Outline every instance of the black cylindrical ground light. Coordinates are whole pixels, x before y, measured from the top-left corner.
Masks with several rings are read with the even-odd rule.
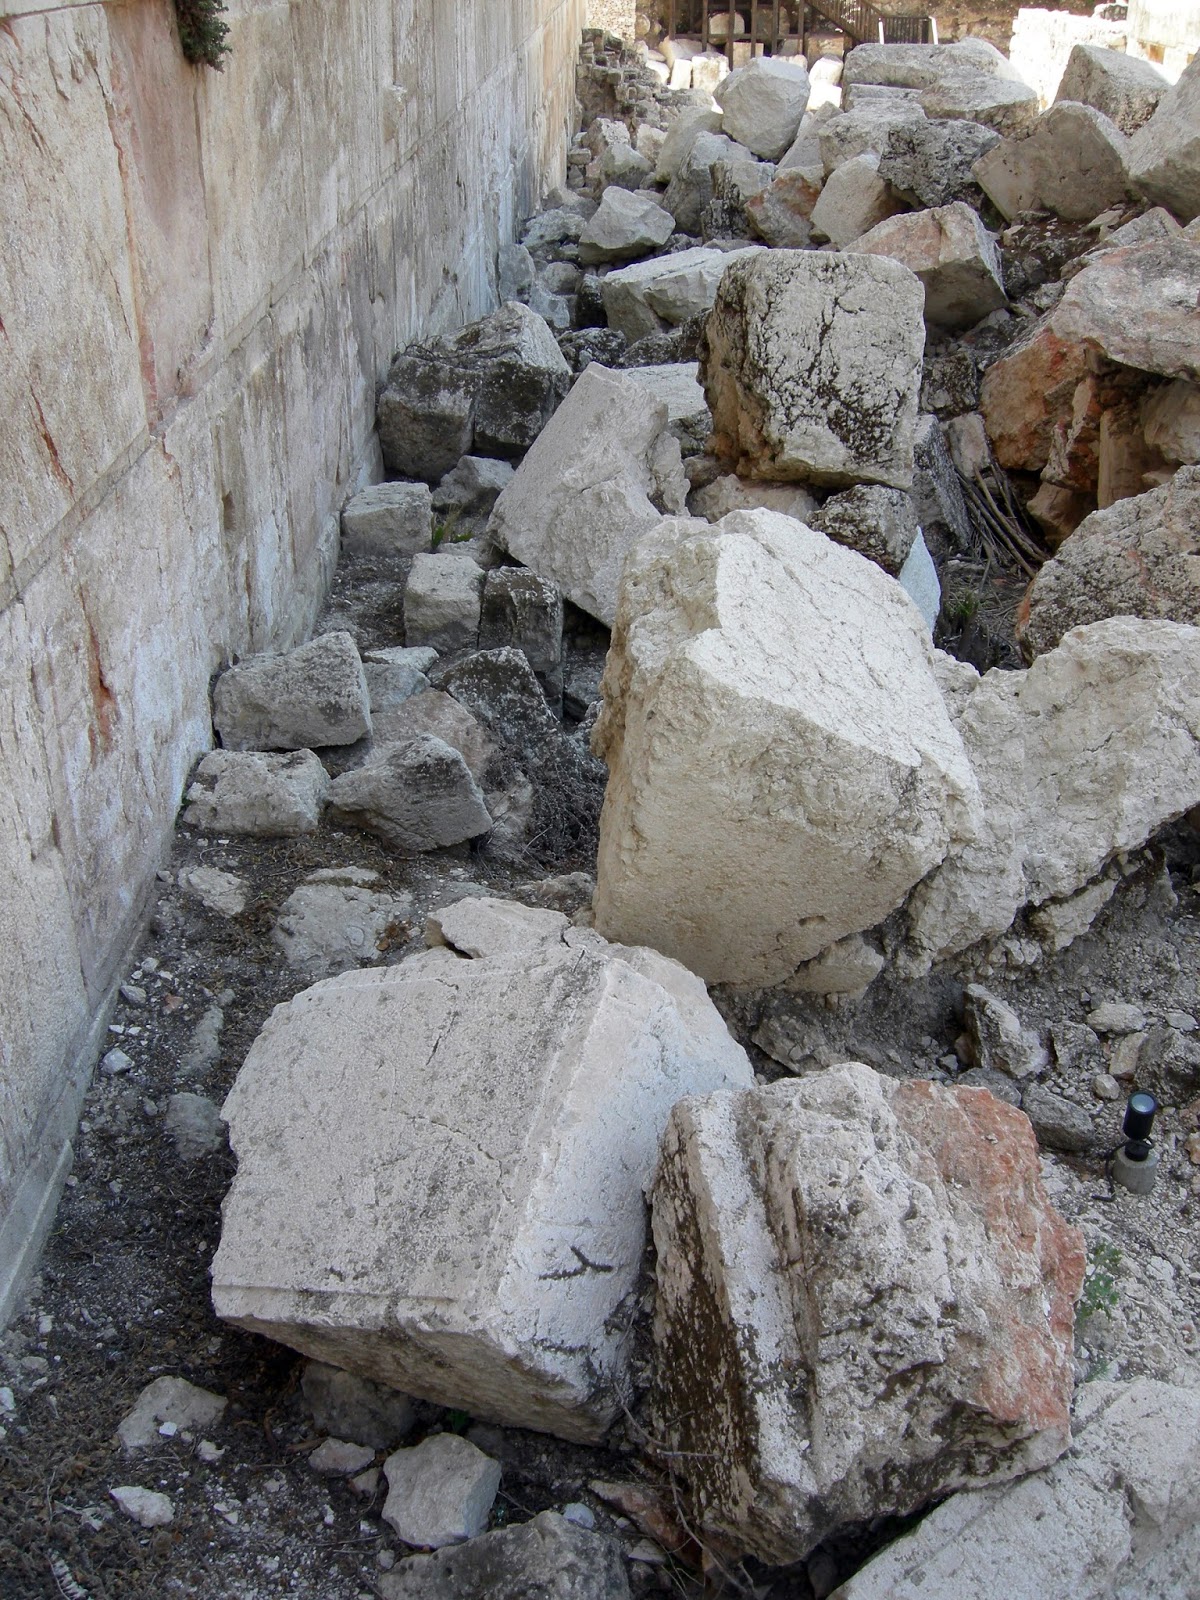
[[[1122,1126],[1126,1142],[1113,1156],[1112,1177],[1114,1182],[1137,1194],[1149,1194],[1153,1188],[1160,1155],[1153,1147],[1150,1136],[1159,1105],[1154,1096],[1146,1091],[1135,1091],[1129,1097]]]

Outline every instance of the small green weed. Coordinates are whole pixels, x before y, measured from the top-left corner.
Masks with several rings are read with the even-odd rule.
[[[1121,1252],[1108,1241],[1099,1240],[1089,1251],[1083,1289],[1077,1306],[1076,1321],[1082,1323],[1099,1311],[1110,1312],[1118,1304],[1119,1292],[1113,1275],[1120,1266]]]
[[[460,514],[459,508],[454,508],[443,521],[435,524],[432,535],[431,548],[435,551],[444,543],[458,543],[467,541],[472,537],[469,530],[457,531],[457,524]]]

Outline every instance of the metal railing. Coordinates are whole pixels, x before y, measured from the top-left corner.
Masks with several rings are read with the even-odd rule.
[[[707,50],[713,39],[712,23],[719,18],[728,18],[720,39],[733,65],[735,41],[758,44],[777,54],[782,40],[790,35],[789,21],[782,14],[781,0],[737,0],[728,4],[712,0],[667,0],[667,30],[674,37],[677,27],[700,34],[703,48]],[[841,30],[856,43],[937,43],[936,21],[925,14],[887,15],[865,0],[810,0],[802,8],[801,36],[805,35],[808,10]],[[745,25],[744,13],[749,10],[749,32],[738,34],[738,28]]]

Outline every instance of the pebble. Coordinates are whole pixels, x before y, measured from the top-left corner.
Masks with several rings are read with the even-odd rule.
[[[1113,1049],[1110,1064],[1112,1076],[1121,1079],[1129,1079],[1134,1077],[1137,1071],[1141,1050],[1146,1038],[1145,1033],[1135,1032],[1119,1038]]]
[[[1185,1143],[1185,1148],[1192,1164],[1200,1166],[1200,1132],[1196,1132],[1189,1135]]]
[[[110,1494],[122,1511],[134,1521],[144,1528],[154,1528],[167,1525],[174,1520],[174,1506],[167,1495],[141,1487],[128,1485],[110,1488]]]
[[[1092,1081],[1092,1088],[1095,1096],[1104,1101],[1114,1101],[1120,1098],[1122,1091],[1119,1083],[1111,1074],[1104,1073],[1095,1075]]]
[[[1165,1012],[1165,1020],[1167,1025],[1181,1033],[1188,1033],[1196,1031],[1198,1027],[1197,1019],[1189,1013],[1172,1009]]]
[[[383,1464],[390,1489],[381,1515],[406,1544],[432,1549],[474,1538],[484,1530],[500,1484],[502,1465],[456,1434],[439,1434],[428,1438],[415,1448],[397,1450]]]
[[[308,1463],[311,1469],[319,1474],[329,1476],[345,1476],[362,1471],[374,1458],[374,1450],[370,1447],[334,1438],[328,1438],[308,1456]]]
[[[128,1003],[136,1006],[143,1006],[148,1002],[145,988],[129,983],[120,985],[120,996]]]
[[[373,1499],[378,1488],[381,1476],[380,1469],[372,1467],[363,1472],[359,1473],[350,1479],[350,1486],[354,1492],[367,1499]]]
[[[124,1051],[114,1046],[104,1054],[101,1063],[101,1068],[104,1073],[110,1076],[116,1076],[131,1071],[134,1065],[133,1061]]]
[[[564,1505],[562,1513],[565,1520],[588,1531],[595,1529],[596,1519],[591,1508],[580,1502],[572,1502]]]
[[[0,1388],[0,1411],[9,1414],[14,1413],[16,1408],[14,1395],[11,1387],[5,1386]]]
[[[219,1447],[209,1439],[202,1439],[198,1444],[196,1452],[198,1459],[202,1462],[210,1465],[218,1463],[225,1453],[225,1448]]]

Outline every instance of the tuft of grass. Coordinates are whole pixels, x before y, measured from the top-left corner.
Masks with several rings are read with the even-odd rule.
[[[1120,1266],[1121,1252],[1108,1241],[1100,1240],[1089,1251],[1084,1283],[1076,1313],[1076,1321],[1079,1325],[1100,1311],[1109,1312],[1118,1304],[1119,1294],[1113,1274]]]
[[[223,58],[231,51],[228,42],[229,26],[224,20],[226,6],[223,0],[175,0],[181,46],[186,59],[194,65],[206,65],[218,71],[223,70]]]

